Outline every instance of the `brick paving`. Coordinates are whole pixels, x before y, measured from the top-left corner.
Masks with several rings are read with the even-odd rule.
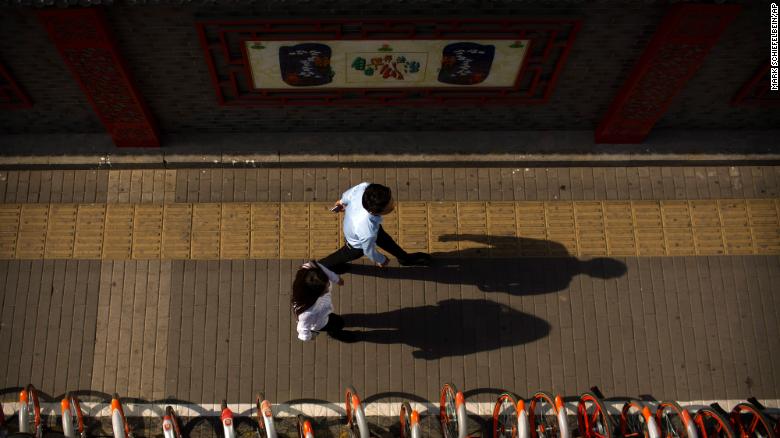
[[[450,380],[465,389],[504,388],[526,396],[539,388],[574,395],[597,383],[609,395],[647,395],[684,400],[758,398],[777,399],[780,386],[779,298],[774,287],[780,279],[780,256],[710,256],[580,258],[450,259],[435,269],[401,268],[395,264],[381,272],[363,263],[355,266],[333,297],[337,312],[345,315],[360,342],[345,345],[322,336],[308,345],[297,341],[288,302],[292,276],[301,260],[0,260],[0,358],[0,387],[15,387],[30,382],[53,395],[76,389],[118,393],[149,400],[171,397],[192,402],[250,402],[256,390],[279,402],[307,398],[337,401],[345,384],[355,385],[364,396],[397,390],[434,400],[441,382]],[[219,169],[96,171],[13,171],[0,174],[0,203],[97,203],[330,201],[351,184],[367,179],[388,184],[401,201],[650,200],[778,198],[780,169],[773,167],[671,168],[427,169]]]

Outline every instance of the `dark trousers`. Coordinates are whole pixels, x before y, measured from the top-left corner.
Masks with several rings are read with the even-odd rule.
[[[318,261],[323,265],[329,268],[344,264],[357,259],[364,255],[363,250],[358,248],[353,248],[346,243],[341,249]],[[376,245],[380,248],[388,252],[399,260],[408,258],[408,253],[401,248],[384,230],[381,225],[377,235]]]

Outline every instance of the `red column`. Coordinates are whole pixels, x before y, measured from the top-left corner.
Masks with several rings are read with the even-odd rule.
[[[159,134],[153,117],[133,83],[130,73],[111,35],[103,11],[95,8],[80,8],[78,9],[58,9],[42,10],[38,12],[38,17],[69,68],[107,130],[111,135],[117,147],[160,147]]]
[[[717,5],[679,4],[670,8],[636,66],[621,88],[595,132],[595,142],[600,143],[641,143],[656,123],[668,109],[673,99],[683,88],[687,82],[699,69],[705,58],[720,36],[741,10],[741,5]]]

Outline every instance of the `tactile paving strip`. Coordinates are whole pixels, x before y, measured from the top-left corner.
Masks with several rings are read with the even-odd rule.
[[[730,199],[726,200],[493,202],[399,202],[395,212],[385,217],[384,228],[408,251],[426,251],[454,257],[608,256],[665,256],[755,254],[780,254],[780,199]],[[340,230],[342,215],[330,213],[326,203],[286,202],[282,203],[62,204],[0,204],[0,259],[37,259],[60,258],[97,259],[207,259],[315,258],[324,256],[344,245]]]

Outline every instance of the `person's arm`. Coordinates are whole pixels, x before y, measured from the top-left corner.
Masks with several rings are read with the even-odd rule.
[[[341,277],[329,269],[325,266],[317,262],[317,266],[319,266],[323,271],[331,282],[339,285],[343,285],[343,280],[340,278]]]
[[[309,341],[313,339],[319,332],[311,330],[307,327],[310,325],[305,322],[307,315],[303,314],[298,317],[302,319],[300,319],[297,325],[298,337],[301,341]]]
[[[376,236],[372,237],[372,238],[362,241],[360,247],[368,258],[378,265],[382,266],[386,265],[388,261],[387,257],[382,254],[377,250],[376,243]]]

